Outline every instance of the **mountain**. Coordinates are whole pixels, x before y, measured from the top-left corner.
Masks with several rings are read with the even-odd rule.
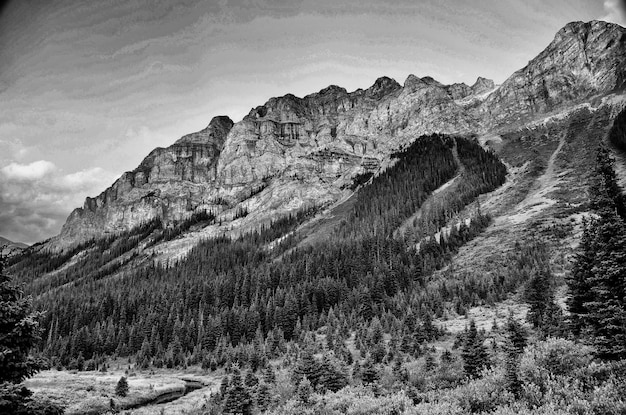
[[[135,170],[126,173],[100,195],[86,200],[83,207],[72,212],[58,237],[50,242],[49,247],[65,247],[97,237],[131,229],[154,218],[170,224],[190,217],[194,212],[207,211],[217,216],[221,225],[210,226],[202,232],[206,236],[249,230],[276,217],[308,207],[326,207],[350,194],[353,181],[362,175],[376,172],[388,163],[390,154],[423,134],[438,133],[486,135],[511,131],[555,111],[621,91],[626,78],[626,33],[621,26],[599,21],[570,23],[560,30],[547,48],[498,87],[489,80],[480,77],[472,87],[463,84],[443,85],[432,78],[410,75],[402,85],[387,77],[379,78],[369,89],[350,92],[334,85],[302,98],[290,95],[274,98],[253,109],[240,122],[234,123],[226,116],[215,117],[206,129],[181,138],[168,148],[159,148],[150,153]],[[249,213],[244,218],[236,213],[244,210]]]
[[[28,245],[20,242],[13,242],[6,238],[0,236],[0,248],[2,255],[7,256],[12,256],[19,253],[26,248],[28,248]]]

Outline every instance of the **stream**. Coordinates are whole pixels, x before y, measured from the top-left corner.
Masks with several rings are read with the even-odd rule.
[[[193,391],[201,389],[207,386],[201,382],[196,380],[182,379],[185,383],[185,388],[182,390],[178,390],[164,393],[155,397],[155,398],[131,405],[125,407],[124,410],[128,410],[142,408],[148,406],[157,405],[172,402],[188,394]]]

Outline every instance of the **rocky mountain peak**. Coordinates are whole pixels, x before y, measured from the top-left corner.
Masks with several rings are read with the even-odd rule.
[[[618,25],[601,21],[569,23],[558,32],[552,42],[523,68],[517,71],[510,77],[492,94],[488,98],[484,105],[498,109],[491,113],[496,117],[496,121],[513,120],[521,121],[535,114],[551,111],[562,106],[581,102],[599,94],[603,94],[624,88],[626,78],[626,29]]]
[[[415,89],[426,86],[427,84],[420,78],[413,74],[409,74],[403,85],[404,89]]]
[[[443,87],[444,85],[430,76],[427,76],[420,79],[427,85],[434,86]]]
[[[198,132],[185,135],[175,142],[175,144],[185,144],[189,143],[196,144],[213,144],[221,147],[223,144],[229,131],[233,127],[234,123],[228,116],[215,116],[206,128]]]
[[[366,90],[366,94],[370,97],[374,99],[379,99],[384,96],[401,88],[401,85],[395,80],[385,76],[384,77],[380,77],[375,81],[373,85]]]
[[[495,84],[493,80],[481,77],[478,77],[476,81],[471,87],[472,93],[475,94],[481,94],[488,91],[492,90],[495,88]]]

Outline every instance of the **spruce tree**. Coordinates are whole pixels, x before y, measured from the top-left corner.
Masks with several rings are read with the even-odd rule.
[[[579,248],[579,252],[576,256],[571,275],[566,278],[568,289],[568,296],[566,302],[570,314],[569,319],[569,325],[572,332],[575,336],[581,335],[587,323],[588,310],[586,306],[592,299],[591,283],[595,258],[595,239],[592,224],[585,220],[583,222],[583,232]]]
[[[378,371],[373,362],[368,358],[362,366],[360,373],[362,381],[364,385],[374,384],[378,381],[379,377]]]
[[[585,336],[596,347],[599,357],[612,360],[626,358],[626,258],[626,224],[621,212],[624,201],[621,190],[617,184],[613,167],[613,161],[604,147],[598,150],[597,164],[590,188],[590,206],[594,215],[585,229],[580,248],[582,252],[577,257],[572,276],[567,280],[570,293],[568,304],[572,309],[573,317],[571,321],[576,333]]]
[[[63,413],[63,409],[55,404],[40,399],[36,400],[32,398],[32,392],[20,383],[37,372],[42,366],[39,360],[32,357],[29,352],[39,338],[39,313],[33,312],[30,298],[24,297],[20,288],[11,281],[10,277],[3,273],[4,258],[0,257],[0,414],[59,415]]]
[[[507,385],[507,388],[516,398],[520,396],[522,391],[522,383],[519,378],[519,363],[520,357],[527,343],[527,339],[526,334],[522,326],[510,315],[508,319],[506,327],[507,331],[507,337],[504,350],[505,350],[505,377]]]
[[[0,383],[6,382],[19,383],[36,373],[40,369],[41,365],[39,361],[30,356],[29,352],[39,339],[40,332],[39,323],[40,314],[32,311],[31,299],[24,296],[21,289],[11,281],[10,277],[3,273],[3,259],[0,257],[0,334]]]
[[[115,392],[116,395],[122,397],[126,397],[129,391],[129,386],[126,377],[122,376],[119,380],[116,385]]]
[[[274,384],[276,381],[276,375],[272,365],[268,363],[263,371],[263,380],[268,384]]]
[[[238,369],[235,369],[230,384],[226,393],[223,411],[224,413],[235,414],[242,414],[247,415],[251,413],[252,403],[250,394],[244,385],[242,381],[240,373]]]
[[[299,384],[303,377],[306,377],[314,389],[317,385],[321,375],[320,367],[318,362],[313,355],[312,351],[308,348],[306,348],[297,362],[294,368],[292,376],[295,384]]]
[[[544,265],[540,269],[533,271],[525,291],[525,296],[526,300],[529,304],[530,308],[528,312],[527,318],[533,327],[540,328],[549,303],[554,301],[553,292],[552,292],[550,272]]]
[[[261,383],[257,389],[256,400],[257,408],[262,412],[266,411],[269,407],[272,399],[269,385],[265,383]]]
[[[338,367],[338,363],[328,354],[326,354],[323,359],[320,365],[320,373],[319,384],[325,389],[335,392],[341,389],[347,385],[348,381],[344,370]]]
[[[489,362],[487,351],[484,345],[484,339],[478,332],[474,320],[472,319],[468,330],[466,334],[462,352],[462,356],[464,365],[464,370],[467,376],[471,378],[475,378],[478,377],[483,369],[488,366]]]
[[[313,392],[313,388],[311,383],[305,375],[301,381],[298,386],[297,392],[298,398],[303,404],[307,405],[310,401],[311,396]]]

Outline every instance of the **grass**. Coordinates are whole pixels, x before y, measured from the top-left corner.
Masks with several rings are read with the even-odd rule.
[[[45,397],[64,407],[66,415],[81,414],[104,414],[111,410],[112,406],[117,409],[137,408],[126,412],[131,414],[152,413],[165,409],[167,413],[181,413],[202,406],[208,396],[219,387],[221,376],[218,372],[211,374],[206,374],[195,368],[186,371],[174,370],[164,370],[131,372],[128,376],[121,367],[105,373],[92,371],[76,372],[49,370],[41,372],[26,381],[26,386],[39,396]],[[127,376],[130,391],[126,397],[115,396],[115,387],[121,376]],[[184,379],[196,380],[208,386],[183,396],[185,389]],[[183,397],[174,401],[142,408],[140,407],[166,395]]]

